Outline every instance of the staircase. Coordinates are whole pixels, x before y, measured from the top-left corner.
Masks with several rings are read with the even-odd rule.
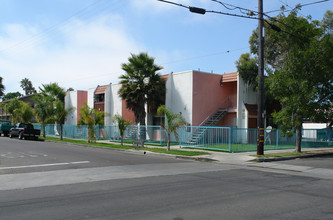
[[[207,121],[205,121],[199,125],[202,126],[214,126],[227,114],[227,110],[225,109],[219,109],[215,112],[216,113],[210,116],[212,117],[209,117]]]
[[[187,142],[186,143],[186,144],[191,145],[198,145],[200,142],[204,137],[207,132],[208,128],[207,127],[215,126],[228,112],[229,107],[230,108],[234,108],[233,95],[225,100],[224,100],[220,106],[211,114],[197,127],[195,131],[193,131],[191,136]]]
[[[219,109],[213,114],[209,116],[204,122],[199,125],[201,126],[196,128],[196,129],[189,140],[186,144],[191,145],[195,145],[199,143],[202,138],[203,138],[207,131],[209,126],[214,126],[227,114],[227,110],[225,109]]]

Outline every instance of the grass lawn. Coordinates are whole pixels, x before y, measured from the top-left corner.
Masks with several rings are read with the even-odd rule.
[[[78,140],[66,139],[60,140],[59,138],[53,137],[46,137],[45,140],[58,142],[69,143],[84,145],[90,146],[94,146],[110,148],[117,149],[129,149],[141,151],[148,151],[156,153],[161,153],[174,155],[185,156],[192,156],[207,155],[209,154],[205,152],[193,151],[188,151],[176,150],[172,149],[169,151],[165,148],[156,147],[156,148],[147,147],[143,148],[136,148],[136,150],[133,146],[129,145],[125,145],[121,146],[120,144],[98,143],[87,143],[87,141]]]
[[[198,146],[196,147],[190,146],[187,148],[194,149],[202,149],[216,151],[236,152],[243,152],[256,151],[257,149],[257,145],[255,144],[231,144],[229,150],[229,144],[215,144],[217,145]],[[277,149],[292,149],[296,147],[293,145],[279,145],[279,148]],[[264,145],[265,150],[276,150],[276,145]],[[185,148],[187,147],[185,146],[181,146]]]
[[[157,141],[145,141],[145,143],[143,144],[148,145],[163,146],[167,146],[167,143],[162,141],[163,142]],[[124,140],[123,143],[126,144],[124,143],[128,144],[132,144],[133,142],[133,140]],[[170,144],[171,146],[178,145],[180,144],[177,142],[171,142]],[[119,143],[122,141],[118,140],[110,140],[113,142],[119,142]]]

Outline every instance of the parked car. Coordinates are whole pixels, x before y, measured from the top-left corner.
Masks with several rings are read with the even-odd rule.
[[[40,130],[36,129],[34,129],[33,125],[29,123],[17,123],[14,127],[10,129],[9,136],[10,138],[17,137],[20,139],[27,139],[29,138],[38,139],[38,137],[40,134]]]
[[[12,124],[11,126],[11,121],[7,120],[0,120],[0,137],[2,133],[4,136],[8,136],[10,130],[13,126]]]

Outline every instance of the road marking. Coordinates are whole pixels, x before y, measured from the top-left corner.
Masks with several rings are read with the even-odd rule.
[[[83,164],[90,163],[90,161],[79,161],[77,162],[69,162],[61,163],[45,164],[32,165],[22,166],[6,167],[0,167],[0,170],[13,169],[31,168],[40,167],[57,166],[68,165]]]
[[[29,157],[33,158],[40,157],[47,157],[48,155],[44,153],[32,152],[24,153],[26,152],[6,152],[8,153],[4,153],[0,154],[0,158],[1,157],[9,159],[13,159]]]
[[[102,181],[122,179],[127,179],[151,177],[186,174],[207,172],[222,171],[235,169],[235,167],[212,163],[183,162],[179,163],[144,164],[127,165],[117,166],[99,167],[59,170],[38,172],[11,174],[4,174],[0,175],[0,191],[5,190],[21,189],[37,187],[62,185],[93,182]]]

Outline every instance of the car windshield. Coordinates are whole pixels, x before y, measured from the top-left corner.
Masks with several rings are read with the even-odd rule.
[[[23,128],[28,129],[33,129],[33,125],[31,124],[23,124]]]

